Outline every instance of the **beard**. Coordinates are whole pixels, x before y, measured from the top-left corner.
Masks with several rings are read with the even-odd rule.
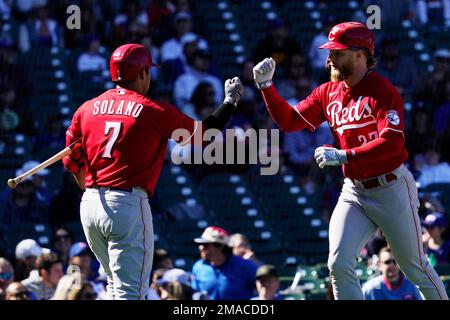
[[[339,68],[332,68],[330,63],[328,63],[327,66],[327,70],[330,74],[330,80],[333,82],[339,82],[344,80],[353,74],[353,68],[350,64],[339,66]]]

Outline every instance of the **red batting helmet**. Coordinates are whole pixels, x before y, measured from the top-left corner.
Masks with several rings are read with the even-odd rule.
[[[365,48],[369,51],[371,55],[374,55],[375,43],[374,35],[372,31],[366,27],[363,23],[355,22],[346,22],[335,25],[331,30],[328,37],[328,42],[318,48],[323,49],[332,49],[336,50],[354,48]]]
[[[112,81],[132,80],[136,79],[140,71],[145,68],[149,68],[157,65],[153,63],[150,51],[142,45],[138,44],[126,44],[119,47],[115,50],[111,56],[110,61],[110,69],[111,77]]]

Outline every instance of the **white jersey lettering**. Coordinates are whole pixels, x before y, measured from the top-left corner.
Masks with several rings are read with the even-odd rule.
[[[94,104],[94,106],[93,115],[97,115],[99,112],[99,107],[100,101],[96,101]]]
[[[124,100],[121,100],[119,105],[116,110],[116,115],[122,115],[123,112]]]
[[[134,106],[136,102],[132,101],[129,101],[126,108],[124,115],[131,116],[131,114],[133,110]]]
[[[371,107],[366,103],[363,106],[360,111],[360,107],[363,96],[360,96],[357,101],[355,105],[348,107],[343,108],[342,102],[338,101],[334,101],[329,104],[326,108],[327,113],[330,118],[329,126],[333,128],[337,127],[336,131],[340,133],[341,135],[344,130],[363,127],[371,124],[376,123],[375,118],[372,113]],[[358,124],[354,123],[359,121],[363,119],[371,119],[370,121]]]
[[[143,105],[142,104],[138,104],[134,110],[132,114],[133,117],[136,118],[138,117],[143,108]]]

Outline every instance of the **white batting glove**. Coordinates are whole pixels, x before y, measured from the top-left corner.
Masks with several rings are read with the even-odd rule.
[[[262,89],[270,87],[272,84],[272,78],[275,71],[276,64],[275,60],[272,59],[274,58],[265,58],[265,59],[258,63],[253,69],[253,73],[254,79],[258,88],[258,89]]]
[[[335,166],[344,164],[348,163],[346,152],[346,150],[339,150],[335,148],[331,147],[326,147],[323,146],[316,148],[314,155],[316,162],[320,168],[324,168],[326,166]]]
[[[236,106],[237,104],[244,92],[244,87],[241,81],[238,77],[234,77],[233,79],[228,79],[225,81],[224,88],[225,94],[224,103],[230,103]]]

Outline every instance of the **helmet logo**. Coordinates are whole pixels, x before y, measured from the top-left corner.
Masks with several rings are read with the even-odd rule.
[[[123,53],[124,55],[124,51],[118,50],[115,53],[114,51],[113,58],[114,60],[118,60],[122,59]]]
[[[328,39],[330,40],[328,41],[333,41],[335,38],[335,34],[336,30],[331,30],[333,31],[330,31]]]

